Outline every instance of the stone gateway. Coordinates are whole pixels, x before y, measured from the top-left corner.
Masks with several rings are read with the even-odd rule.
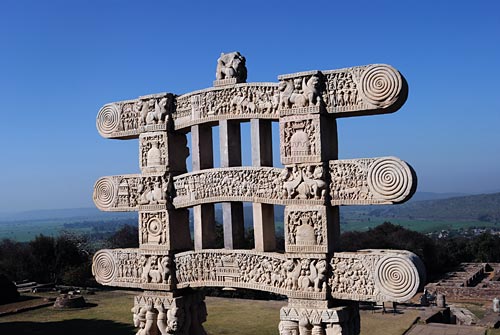
[[[416,176],[410,165],[395,157],[366,158],[338,160],[336,118],[391,113],[403,106],[407,96],[407,84],[401,74],[389,65],[377,64],[336,70],[303,72],[278,76],[279,83],[246,83],[247,73],[245,58],[238,52],[222,53],[217,63],[214,87],[181,95],[170,93],[155,94],[105,105],[97,115],[96,126],[103,138],[139,139],[139,165],[142,173],[99,178],[94,187],[93,199],[98,208],[105,211],[139,211],[139,249],[100,250],[94,256],[92,270],[97,281],[104,285],[144,289],[136,298],[131,313],[139,335],[154,334],[204,335],[203,323],[207,316],[203,295],[195,287],[233,287],[274,292],[288,297],[288,306],[281,308],[279,334],[314,335],[359,334],[359,301],[385,301],[402,302],[411,298],[423,283],[425,274],[422,262],[412,252],[395,250],[361,250],[357,252],[338,252],[340,205],[399,204],[409,199],[416,189]],[[252,202],[255,246],[254,250],[244,250],[243,202]],[[242,166],[240,122],[251,122],[252,166]],[[274,205],[284,205],[285,253],[276,252]],[[215,203],[222,203],[224,249],[215,249]],[[279,122],[281,168],[272,167],[272,122]],[[214,168],[211,126],[219,125],[221,168]],[[187,136],[190,132],[192,171],[187,171]],[[188,207],[193,209],[194,235],[191,240]]]

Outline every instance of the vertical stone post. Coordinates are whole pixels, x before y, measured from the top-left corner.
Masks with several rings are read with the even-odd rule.
[[[194,230],[194,246],[195,250],[207,249],[208,248],[215,248],[215,213],[213,204],[205,204],[201,205],[193,206]],[[192,170],[197,171],[213,167],[213,156],[212,133],[212,129],[210,126],[198,125],[191,126],[191,133],[192,139],[191,143],[192,149]]]
[[[274,206],[269,204],[252,203],[253,211],[254,232],[255,248],[256,251],[274,251],[276,247],[275,227],[274,218]],[[252,160],[252,166],[273,166],[272,147],[272,122],[267,120],[251,119],[251,126]]]
[[[241,136],[240,123],[236,121],[225,120],[221,120],[219,124],[220,138],[220,151],[221,167],[241,166]],[[244,240],[244,225],[243,202],[222,202],[223,218],[224,242],[224,247],[228,249],[237,249],[242,248]]]
[[[160,131],[156,132],[145,132],[140,135],[140,142],[139,158],[142,175],[139,181],[143,196],[138,198],[139,210],[139,245],[141,252],[146,253],[155,252],[167,255],[173,251],[188,249],[192,247],[189,229],[189,215],[187,209],[175,209],[171,206],[169,197],[173,176],[186,172],[186,159],[189,154],[186,135],[167,131]]]
[[[280,118],[280,153],[282,163],[290,170],[305,178],[317,180],[325,183],[324,189],[316,191],[315,195],[319,200],[314,204],[304,203],[304,205],[286,205],[285,210],[285,251],[293,253],[332,253],[337,248],[340,231],[339,212],[338,206],[331,206],[326,198],[328,181],[324,172],[328,170],[328,161],[338,159],[337,134],[336,120],[331,115],[315,114],[285,116]]]

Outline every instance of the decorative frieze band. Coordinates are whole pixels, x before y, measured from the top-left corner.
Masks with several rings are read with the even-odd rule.
[[[400,203],[406,201],[414,194],[417,184],[417,180],[416,175],[411,167],[405,162],[395,157],[384,157],[380,158],[373,158],[329,161],[330,183],[330,193],[331,203],[333,206],[342,205],[360,205],[383,204]]]
[[[171,176],[169,174],[145,176],[138,174],[130,174],[128,175],[102,177],[94,185],[93,199],[96,206],[103,211],[132,211],[141,210],[148,211],[163,210],[167,208],[167,205],[170,201]]]
[[[329,262],[322,254],[290,254],[268,253],[245,250],[208,250],[191,251],[175,254],[173,258],[165,253],[146,253],[136,249],[115,249],[113,250],[101,250],[94,255],[92,271],[96,279],[102,285],[140,288],[152,290],[171,290],[175,284],[178,289],[190,287],[230,287],[254,289],[282,294],[291,298],[321,300],[331,297],[337,299],[360,301],[386,301],[405,302],[414,296],[425,279],[425,270],[419,258],[411,252],[395,250],[364,250],[357,252],[336,252]],[[175,267],[175,281],[173,269]]]
[[[110,286],[148,289],[151,290],[173,290],[173,276],[172,257],[166,252],[150,253],[152,252],[145,253],[138,249],[101,249],[93,256],[92,272],[97,282],[103,285]]]
[[[185,94],[177,97],[176,111],[173,115],[174,122],[176,130],[192,126],[198,124],[214,122],[226,119],[278,119],[279,115],[278,111],[279,95],[278,84],[274,83],[244,83],[224,87],[210,88]]]
[[[137,99],[111,103],[107,104],[99,110],[96,120],[96,126],[101,136],[108,138],[137,138],[141,132],[166,131],[173,112],[175,108],[174,94],[168,93],[161,93],[152,95],[142,96]]]
[[[384,301],[403,302],[411,299],[425,282],[425,268],[419,257],[409,251],[378,249],[370,249],[353,252],[343,252],[335,253],[330,263],[332,273],[328,281],[332,297],[337,299],[380,302]]]
[[[244,288],[267,291],[285,295],[291,297],[307,299],[325,299],[327,295],[326,283],[327,277],[327,261],[313,254],[309,255],[299,254],[294,256],[275,253],[263,253],[247,250],[208,250],[192,251],[176,254],[175,259],[177,279],[177,288],[213,286],[218,287],[229,287]]]
[[[198,124],[214,122],[225,119],[279,119],[280,115],[307,114],[325,112],[342,117],[395,112],[405,102],[407,95],[406,82],[399,72],[389,65],[375,64],[336,70],[303,72],[278,76],[280,83],[242,83],[210,88],[185,94],[177,97],[170,93],[163,93],[141,97],[137,99],[111,103],[102,107],[97,116],[96,125],[100,134],[107,138],[137,138],[142,132],[163,131],[170,129],[169,120],[173,121],[172,129],[179,130]]]
[[[191,206],[206,203],[226,201],[247,201],[288,205],[299,204],[320,205],[325,203],[327,188],[329,179],[331,205],[386,204],[403,202],[412,196],[416,187],[416,179],[409,165],[395,157],[329,161],[329,174],[327,176],[321,164],[297,164],[284,169],[243,167],[209,169],[181,175],[174,177],[174,186],[176,193],[173,203],[178,208]]]
[[[329,172],[325,173],[322,164],[297,164],[283,169],[268,167],[237,167],[208,169],[180,175],[172,178],[169,174],[157,176],[129,175],[104,177],[95,182],[93,198],[96,206],[103,211],[127,211],[144,210],[151,211],[165,209],[173,195],[173,204],[177,209],[207,203],[230,201],[242,201],[289,205],[299,204],[324,205],[326,200],[327,186],[329,186],[331,205],[387,204],[404,202],[412,196],[416,187],[416,178],[409,165],[395,157],[374,158],[330,161],[328,166]],[[173,178],[173,190],[171,181]]]

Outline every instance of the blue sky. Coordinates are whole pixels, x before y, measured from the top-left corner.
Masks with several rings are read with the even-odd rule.
[[[376,63],[387,63],[398,69],[408,80],[410,91],[407,103],[395,114],[343,119],[339,121],[340,158],[355,158],[394,155],[410,163],[419,176],[419,191],[480,193],[500,190],[500,1],[318,1],[307,4],[303,1],[43,1],[3,0],[0,4],[0,95],[2,99],[0,129],[1,150],[0,211],[11,211],[52,208],[90,207],[93,184],[100,176],[138,172],[138,141],[107,140],[100,137],[95,127],[95,118],[100,107],[106,103],[161,92],[183,93],[209,87],[214,79],[216,60],[221,52],[240,51],[247,59],[248,81],[277,81],[277,75],[313,69],[324,70]]]

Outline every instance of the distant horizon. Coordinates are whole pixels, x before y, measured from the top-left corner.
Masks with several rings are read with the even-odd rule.
[[[391,114],[337,119],[339,156],[342,159],[396,156],[413,167],[418,177],[418,187],[426,192],[479,194],[500,188],[500,96],[497,83],[500,76],[499,1],[486,0],[472,7],[468,2],[422,0],[417,2],[396,1],[320,2],[312,13],[306,13],[302,2],[291,0],[285,4],[259,0],[249,2],[168,2],[152,0],[145,6],[130,2],[110,2],[94,1],[76,2],[20,0],[3,2],[0,11],[0,64],[3,120],[0,124],[3,162],[0,175],[0,213],[43,209],[92,207],[93,184],[101,177],[139,172],[137,139],[124,141],[104,139],[99,135],[95,124],[98,111],[105,104],[160,92],[182,94],[211,87],[214,79],[217,59],[222,52],[239,51],[246,59],[248,82],[278,82],[279,75],[311,70],[330,70],[377,63],[390,64],[404,76],[409,86],[408,99],[401,109]],[[250,131],[248,123],[242,125],[243,165],[250,165]],[[219,149],[217,135],[213,142],[216,167]],[[273,122],[274,149],[277,154],[277,129]],[[275,167],[280,159],[274,155]]]
[[[136,213],[134,212],[106,212],[100,211],[96,206],[90,205],[89,206],[75,207],[48,208],[41,208],[27,209],[7,211],[0,210],[0,220],[2,219],[1,215],[2,216],[14,214],[18,214],[34,212],[45,211],[55,211],[86,210],[90,209],[95,210],[101,213],[109,213],[109,215],[115,214]],[[462,192],[437,192],[417,191],[414,195],[409,201],[415,200],[414,197],[419,195],[426,194],[441,195],[441,196],[445,195],[451,198],[456,197],[469,196],[487,194],[491,194],[500,193],[500,189],[495,191],[477,192],[466,193]],[[251,202],[244,202],[243,204],[251,205]],[[416,200],[417,201],[424,201],[428,199],[424,199],[422,200]],[[342,207],[349,207],[349,205],[341,206]],[[394,204],[395,207],[399,204]],[[440,200],[438,199],[431,199],[434,200]],[[370,205],[373,206],[379,206],[377,205]],[[440,199],[446,199],[445,197]]]

